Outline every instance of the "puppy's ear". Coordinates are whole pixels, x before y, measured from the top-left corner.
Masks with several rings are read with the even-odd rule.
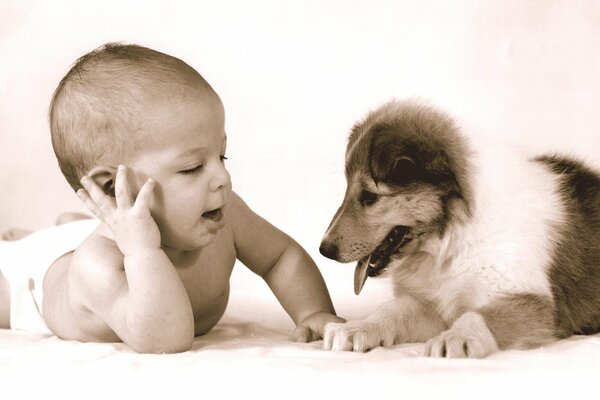
[[[400,156],[395,162],[392,169],[388,173],[385,182],[397,186],[405,185],[419,180],[419,179],[422,174],[415,162],[412,158],[405,156]]]
[[[92,168],[88,174],[89,177],[95,181],[95,183],[103,189],[104,193],[112,197],[116,196],[115,195],[115,188],[116,170],[114,167],[106,166],[97,166]]]
[[[397,186],[401,186],[424,179],[424,172],[414,157],[417,155],[415,151],[411,151],[410,147],[398,140],[397,136],[390,132],[382,131],[373,140],[369,153],[369,167],[371,176],[376,183],[383,182],[389,185]]]

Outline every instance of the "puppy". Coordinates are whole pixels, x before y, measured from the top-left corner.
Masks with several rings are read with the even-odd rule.
[[[425,342],[425,356],[482,358],[498,350],[533,348],[573,334],[595,332],[600,326],[600,175],[576,160],[550,155],[528,158],[495,146],[471,148],[451,118],[430,106],[408,101],[392,101],[371,113],[353,128],[349,138],[345,159],[347,184],[345,196],[322,241],[320,251],[324,256],[344,263],[358,261],[355,276],[355,290],[358,295],[367,276],[388,275],[393,283],[395,297],[365,320],[326,325],[324,345],[326,349],[360,351],[407,342]]]

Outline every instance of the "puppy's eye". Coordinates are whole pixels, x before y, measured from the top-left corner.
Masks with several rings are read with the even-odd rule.
[[[374,193],[364,190],[363,190],[360,195],[359,202],[360,200],[361,205],[366,206],[370,206],[374,204],[378,199],[378,195]]]

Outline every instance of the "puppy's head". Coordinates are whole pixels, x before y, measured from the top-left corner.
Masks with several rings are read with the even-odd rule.
[[[346,170],[347,188],[343,202],[334,217],[322,241],[320,250],[323,255],[341,262],[350,262],[365,258],[381,247],[383,240],[389,240],[388,233],[398,225],[408,227],[410,241],[395,252],[392,257],[407,255],[417,250],[420,243],[429,237],[443,235],[448,224],[457,219],[470,214],[470,191],[467,181],[468,150],[466,144],[452,120],[444,114],[431,107],[413,102],[393,101],[372,112],[352,129],[346,150]]]

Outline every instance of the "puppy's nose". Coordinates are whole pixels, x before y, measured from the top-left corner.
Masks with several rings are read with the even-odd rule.
[[[338,249],[336,245],[331,243],[323,242],[322,242],[319,248],[320,253],[324,256],[330,259],[337,260],[338,254]]]

